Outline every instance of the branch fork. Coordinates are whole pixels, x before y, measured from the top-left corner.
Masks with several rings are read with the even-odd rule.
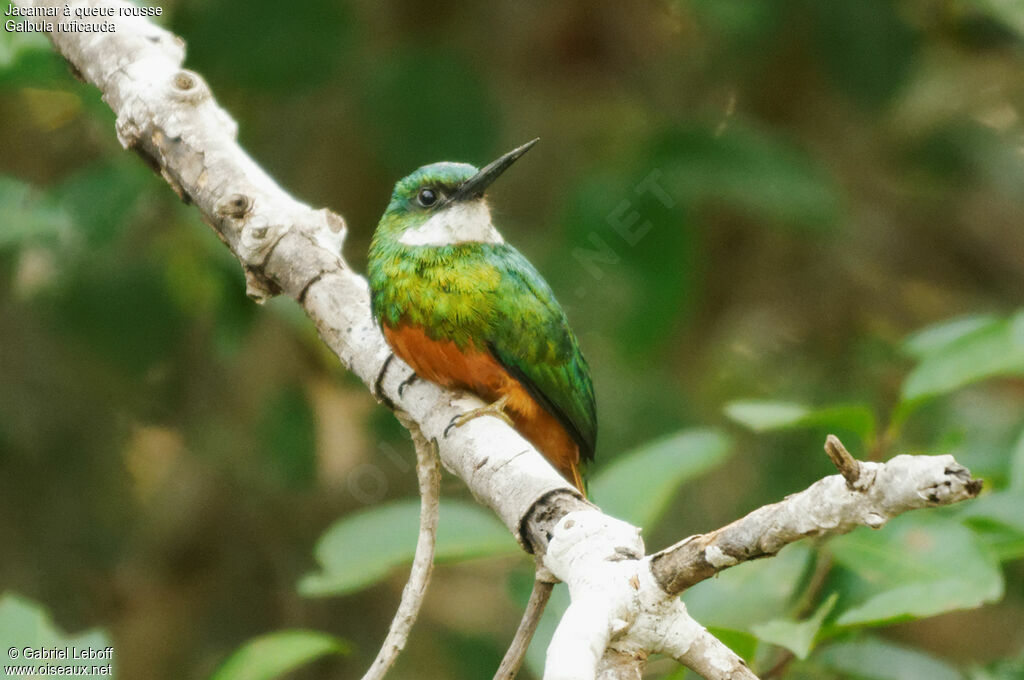
[[[646,558],[638,529],[593,510],[570,511],[555,526],[542,561],[555,576],[568,583],[572,601],[549,646],[544,680],[587,680],[606,677],[607,668],[617,668],[615,678],[638,677],[647,656],[652,653],[667,654],[710,680],[732,680],[755,678],[744,662],[690,617],[678,596],[688,588],[722,570],[751,559],[773,555],[787,544],[806,537],[842,534],[862,525],[877,529],[893,517],[913,509],[952,504],[978,495],[982,485],[950,456],[898,456],[885,463],[862,463],[853,459],[836,437],[830,435],[825,446],[841,474],[827,477],[780,502],[756,510],[724,528],[688,538]]]

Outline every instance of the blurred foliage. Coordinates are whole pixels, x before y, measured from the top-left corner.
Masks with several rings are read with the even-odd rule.
[[[986,480],[985,496],[961,507],[910,514],[882,530],[787,547],[778,557],[739,566],[685,594],[690,610],[760,670],[791,678],[959,678],[1001,680],[1024,677],[1024,194],[1024,8],[1006,0],[662,0],[650,3],[447,3],[320,0],[295,7],[263,0],[168,0],[163,21],[188,41],[189,61],[239,122],[242,144],[289,191],[344,214],[350,227],[345,256],[358,268],[394,181],[423,163],[449,158],[482,164],[534,135],[544,141],[491,192],[501,228],[543,271],[566,308],[595,374],[601,435],[590,482],[595,501],[643,525],[650,550],[725,523],[833,472],[820,444],[834,430],[855,454],[878,461],[902,452],[950,453]],[[4,641],[35,629],[46,644],[71,644],[60,630],[105,629],[119,678],[292,677],[356,677],[372,660],[398,599],[417,524],[412,450],[400,427],[332,357],[293,303],[250,304],[238,265],[189,207],[115,140],[112,115],[93,88],[75,81],[42,35],[0,33],[0,584],[0,627]],[[495,668],[529,590],[533,570],[507,533],[446,477],[441,550],[445,556],[408,648],[390,677],[478,678]],[[530,655],[533,674],[566,594],[558,589]],[[650,676],[682,677],[676,669],[654,661]]]
[[[248,642],[233,654],[212,676],[210,680],[272,680],[327,654],[344,654],[349,652],[347,645],[325,634],[312,631],[295,630],[291,631],[280,631],[262,636]]]
[[[312,596],[339,595],[359,590],[382,580],[396,568],[412,562],[418,537],[420,506],[418,501],[404,501],[380,506],[346,516],[334,524],[321,538],[316,548],[316,555],[323,572],[307,575],[299,585],[300,592]],[[452,502],[442,504],[435,548],[435,563],[476,557],[518,553],[519,549],[514,539],[494,515],[475,503]],[[352,550],[355,545],[364,546],[359,550]]]
[[[676,494],[680,485],[703,474],[723,463],[731,452],[731,443],[728,437],[719,431],[707,429],[692,429],[654,440],[643,445],[636,450],[626,453],[591,477],[588,486],[589,495],[600,500],[601,507],[607,513],[640,527],[651,527],[659,520]]]
[[[954,338],[947,338],[948,342],[933,342],[923,349],[920,335],[911,339],[910,344],[915,345],[922,358],[903,385],[903,399],[909,401],[924,399],[948,393],[973,382],[992,376],[1007,375],[1019,375],[1024,373],[1024,310],[1009,319],[991,319]],[[959,320],[952,322],[962,328]],[[946,331],[944,325],[939,331]]]
[[[104,666],[111,664],[111,673],[116,672],[113,661],[106,656],[100,656],[94,661],[83,662],[72,659],[59,660],[55,658],[40,663],[31,657],[24,658],[26,648],[35,652],[69,649],[88,650],[106,654],[111,648],[111,642],[108,635],[99,629],[73,636],[66,635],[56,627],[41,605],[10,593],[5,593],[0,598],[0,637],[4,645],[5,663],[34,666],[46,663],[58,665],[79,665],[84,663]],[[5,675],[17,675],[5,671]]]

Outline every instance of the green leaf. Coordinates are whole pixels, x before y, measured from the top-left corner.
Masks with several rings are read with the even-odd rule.
[[[497,134],[501,112],[480,62],[455,54],[439,41],[430,46],[421,46],[414,49],[397,45],[389,49],[387,58],[378,61],[370,72],[371,76],[353,92],[367,126],[365,130],[379,160],[383,162],[393,175],[399,177],[419,165],[445,158],[459,159],[482,166],[507,150],[499,145]],[[423,82],[429,82],[431,87],[422,87]]]
[[[672,335],[691,313],[697,293],[699,247],[692,217],[667,183],[667,178],[659,168],[666,160],[646,157],[630,163],[630,170],[613,169],[603,166],[578,180],[566,196],[562,223],[575,265],[567,268],[556,261],[541,270],[553,275],[552,286],[576,289],[576,304],[584,305],[587,317],[615,331],[620,346],[628,349],[626,356],[641,363],[654,349]],[[593,294],[597,280],[603,286],[619,288],[617,303],[611,306],[607,297]]]
[[[44,33],[36,32],[19,33],[0,30],[0,92],[19,92],[21,103],[30,106],[33,94],[25,90],[46,91],[49,96],[59,90],[66,94],[77,93],[78,97],[90,87],[82,83],[73,82],[69,76],[66,60],[54,49]],[[0,11],[11,4],[0,2]],[[109,108],[102,104],[109,116]],[[49,112],[40,112],[45,117]],[[96,103],[101,103],[98,97]]]
[[[745,0],[678,0],[675,4],[679,12],[691,12],[704,30],[714,36],[714,44],[724,43],[739,50],[763,40],[777,28],[782,11],[779,3],[764,2],[752,3]]]
[[[991,377],[1024,374],[1024,310],[1008,319],[1001,319],[985,324],[945,345],[939,350],[927,354],[920,363],[908,376],[903,384],[902,399],[906,402],[920,400],[945,394],[975,382]]]
[[[761,640],[784,647],[792,652],[800,659],[805,659],[813,648],[816,637],[825,619],[835,606],[838,599],[838,593],[833,593],[827,599],[810,618],[803,621],[797,621],[790,619],[777,619],[753,626],[751,631]]]
[[[1011,529],[1000,523],[995,523],[984,520],[975,520],[968,523],[977,535],[991,550],[996,559],[1002,563],[1011,562],[1024,557],[1024,535],[1020,531]]]
[[[589,485],[590,494],[606,513],[642,527],[650,527],[663,513],[681,484],[702,474],[722,463],[729,456],[731,443],[728,437],[718,431],[710,429],[690,429],[658,439],[621,456],[593,477]]]
[[[997,660],[985,667],[972,667],[969,672],[970,680],[1021,680],[1024,676],[1024,648],[1013,658],[1006,658]]]
[[[926,617],[954,610],[973,608],[999,599],[1003,592],[1003,578],[995,554],[968,529],[954,520],[940,520],[903,516],[890,523],[884,531],[873,531],[863,528],[835,539],[828,545],[836,563],[852,571],[860,580],[863,587],[856,604],[847,608],[835,622],[842,626],[864,625]]]
[[[1023,428],[1011,455],[1009,488],[1016,490],[1024,490],[1024,430]]]
[[[892,588],[869,599],[860,605],[847,609],[837,622],[840,626],[874,625],[929,617],[955,610],[975,608],[987,602],[993,602],[1002,597],[1002,583],[985,588],[958,578],[925,582],[914,583]]]
[[[173,353],[180,352],[182,334],[186,332],[186,320],[172,302],[159,273],[142,261],[117,261],[119,266],[109,266],[108,262],[101,260],[87,269],[80,270],[72,285],[62,286],[48,311],[55,327],[81,341],[91,353],[101,358],[111,366],[130,375],[143,376],[156,367],[170,361]]]
[[[303,389],[297,385],[286,385],[277,390],[265,404],[259,426],[262,448],[269,467],[275,472],[277,477],[294,488],[308,488],[316,476],[316,420],[315,415]]]
[[[729,418],[757,432],[816,427],[850,430],[866,441],[873,437],[875,429],[875,419],[870,407],[860,404],[840,405],[814,409],[798,403],[762,400],[741,400],[732,402],[726,405],[724,411]]]
[[[104,631],[97,629],[91,630],[76,636],[69,636],[56,627],[43,607],[35,602],[11,593],[5,593],[0,599],[0,639],[3,643],[2,653],[5,659],[9,659],[8,648],[13,648],[19,651],[19,657],[25,648],[36,650],[43,648],[68,648],[80,652],[86,651],[103,652],[111,648],[110,639]],[[9,660],[20,665],[39,666],[53,661],[28,659],[22,658]],[[114,663],[115,654],[111,653],[109,659],[98,658],[88,663],[102,666]],[[110,677],[116,677],[116,668],[113,668]],[[79,674],[65,677],[87,677]]]
[[[52,52],[49,41],[47,41],[45,35],[37,32],[12,32],[4,30],[0,34],[0,74],[16,65],[18,61],[24,53],[41,52]],[[10,7],[10,3],[0,3],[0,8]]]
[[[798,543],[787,546],[773,558],[743,563],[722,572],[712,579],[699,583],[687,591],[683,598],[691,614],[704,625],[739,630],[752,630],[753,625],[782,616],[791,602],[813,555],[813,551],[808,546]]]
[[[155,179],[143,166],[131,158],[113,163],[99,163],[89,165],[66,178],[52,190],[52,197],[74,217],[74,229],[94,245],[108,245],[123,232],[130,217],[140,203],[153,198],[147,195],[147,190],[153,187]]]
[[[723,130],[711,126],[689,125],[673,131],[657,142],[658,146],[651,158],[651,167],[664,168],[662,183],[666,192],[686,206],[709,202],[742,212],[753,218],[795,228],[825,230],[836,225],[840,202],[837,189],[831,176],[805,152],[781,136],[734,117]]]
[[[299,585],[299,591],[306,596],[325,596],[345,594],[365,588],[387,577],[393,569],[411,562],[417,542],[420,506],[418,501],[409,500],[376,507],[343,518],[330,527],[318,541],[315,552],[322,571],[304,576]],[[517,554],[520,550],[508,531],[492,514],[474,503],[456,501],[441,503],[435,561],[457,561],[486,556]]]
[[[757,432],[769,431],[793,427],[800,422],[810,413],[810,409],[803,405],[789,402],[771,401],[746,400],[731,402],[725,406],[724,411],[729,418]]]
[[[272,680],[328,654],[349,654],[350,648],[346,643],[328,634],[305,630],[283,630],[264,635],[250,640],[233,653],[215,672],[209,680]]]
[[[935,127],[912,143],[909,156],[919,168],[929,174],[937,184],[934,190],[962,191],[974,188],[985,191],[991,191],[1015,200],[1024,188],[1024,167],[1006,144],[1004,135],[978,121],[952,119]],[[988,32],[990,38],[998,39],[992,31],[976,26],[982,32]],[[967,40],[976,40],[981,36],[977,35]]]
[[[1024,38],[1024,7],[1015,0],[976,0],[977,9],[986,13],[1017,34],[1019,38]]]
[[[936,658],[914,649],[875,639],[837,643],[820,650],[815,656],[815,661],[826,668],[840,673],[842,677],[853,677],[868,680],[963,680],[963,676],[955,668]]]
[[[907,354],[918,359],[922,359],[929,355],[939,353],[960,339],[986,327],[999,323],[1001,318],[986,314],[963,316],[940,322],[924,328],[914,333],[904,340],[903,349]]]
[[[724,644],[731,650],[741,657],[749,664],[753,662],[759,646],[759,642],[758,637],[747,631],[716,627],[708,627],[709,632]]]
[[[809,32],[818,49],[813,61],[824,72],[821,76],[829,83],[834,84],[854,101],[866,108],[880,108],[893,99],[909,79],[919,43],[918,34],[904,18],[895,3],[884,0],[833,0],[825,2],[813,2],[808,5],[817,21],[817,26]]]
[[[28,240],[52,239],[69,234],[72,230],[72,222],[67,212],[41,192],[29,185],[12,178],[0,176],[0,212],[3,216],[3,229],[0,229],[0,249],[10,246],[17,246]]]
[[[310,101],[295,97],[337,79],[336,69],[343,63],[352,64],[350,50],[356,24],[346,5],[328,0],[311,0],[303,4],[303,11],[295,11],[279,2],[248,2],[243,13],[231,0],[207,0],[203,2],[180,4],[174,11],[174,29],[189,37],[189,61],[212,82],[224,85],[223,90],[234,91],[240,86],[262,96],[291,94],[298,104]],[[261,50],[246,50],[246,40],[253,35],[260,35]],[[293,119],[307,120],[308,111],[295,111]],[[256,117],[256,113],[246,112],[247,117]],[[215,29],[231,26],[229,31]]]
[[[1024,535],[1024,489],[1011,489],[1009,490],[987,494],[965,505],[959,513],[960,518],[972,520],[985,520],[1002,525]]]

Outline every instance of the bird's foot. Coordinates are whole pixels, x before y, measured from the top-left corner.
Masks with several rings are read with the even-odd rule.
[[[514,424],[509,416],[505,413],[504,409],[509,397],[505,395],[494,402],[489,404],[466,412],[453,418],[444,431],[443,436],[447,437],[451,428],[460,427],[477,418],[483,416],[492,416],[498,418],[503,421],[511,427],[514,427]]]
[[[404,389],[416,381],[418,378],[417,374],[413,370],[407,378],[400,383],[397,390],[399,397],[403,396]]]
[[[378,401],[386,404],[391,410],[395,410],[395,405],[383,392],[383,381],[392,362],[396,356],[392,353],[385,359],[374,383],[374,394]],[[398,393],[401,395],[401,391]]]

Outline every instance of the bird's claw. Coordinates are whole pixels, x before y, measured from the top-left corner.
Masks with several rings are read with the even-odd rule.
[[[413,370],[408,377],[399,384],[397,390],[399,397],[403,397],[404,389],[416,381],[418,378],[417,374]]]
[[[443,437],[447,438],[449,431],[453,428],[460,427],[477,418],[483,416],[493,416],[503,421],[512,428],[514,424],[510,417],[505,413],[504,408],[508,400],[507,394],[494,402],[471,410],[459,415],[453,417],[443,433]]]
[[[394,410],[396,405],[383,393],[383,381],[386,375],[387,371],[395,357],[392,352],[385,360],[374,383],[374,394],[378,401],[386,404],[390,409]],[[398,393],[401,397],[401,392]]]

